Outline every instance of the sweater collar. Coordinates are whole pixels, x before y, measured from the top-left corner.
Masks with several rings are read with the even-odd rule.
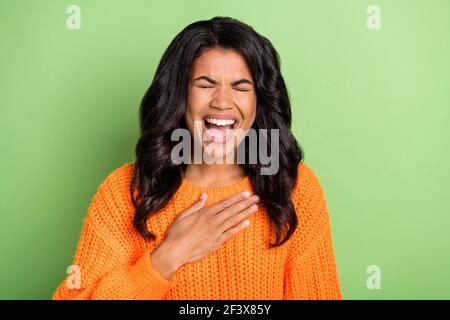
[[[217,187],[206,187],[198,185],[184,178],[177,192],[177,193],[182,195],[184,197],[188,197],[194,201],[199,198],[202,193],[205,192],[208,194],[206,205],[214,203],[220,200],[236,193],[242,192],[248,190],[253,196],[254,192],[249,176],[246,176],[238,182],[231,184],[223,186]]]

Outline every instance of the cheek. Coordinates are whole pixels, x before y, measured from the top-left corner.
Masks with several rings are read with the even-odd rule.
[[[255,98],[251,96],[242,99],[241,105],[240,103],[241,108],[241,112],[242,112],[244,117],[244,121],[243,126],[247,128],[251,127],[256,117],[257,102]]]
[[[185,118],[186,122],[189,127],[193,127],[193,123],[194,119],[198,119],[200,115],[204,105],[204,99],[201,94],[200,96],[197,92],[191,91],[188,95],[186,107]]]
[[[195,88],[191,90],[190,91],[188,95],[188,104],[194,108],[199,109],[212,98],[210,96],[211,94],[206,90],[196,90]]]

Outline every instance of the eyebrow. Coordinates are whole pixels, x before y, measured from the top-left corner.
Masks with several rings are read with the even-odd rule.
[[[193,80],[195,81],[200,80],[205,80],[211,83],[212,84],[218,84],[218,82],[213,79],[210,78],[206,76],[201,76]],[[233,86],[236,86],[242,83],[247,83],[251,85],[253,85],[254,84],[250,81],[246,79],[242,79],[234,81],[230,84]]]

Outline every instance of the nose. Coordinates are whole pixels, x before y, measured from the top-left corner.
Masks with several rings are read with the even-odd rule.
[[[213,100],[211,102],[211,107],[214,107],[220,109],[228,109],[233,108],[234,104],[232,95],[229,88],[221,86],[219,86],[216,90],[214,94]]]

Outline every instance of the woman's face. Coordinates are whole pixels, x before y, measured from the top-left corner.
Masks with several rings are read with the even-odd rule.
[[[256,116],[257,99],[252,75],[243,56],[234,51],[217,48],[207,50],[194,61],[189,85],[185,118],[188,129],[192,136],[196,135],[202,141],[198,141],[207,155],[215,158],[222,157],[237,147],[245,134],[251,128]]]

